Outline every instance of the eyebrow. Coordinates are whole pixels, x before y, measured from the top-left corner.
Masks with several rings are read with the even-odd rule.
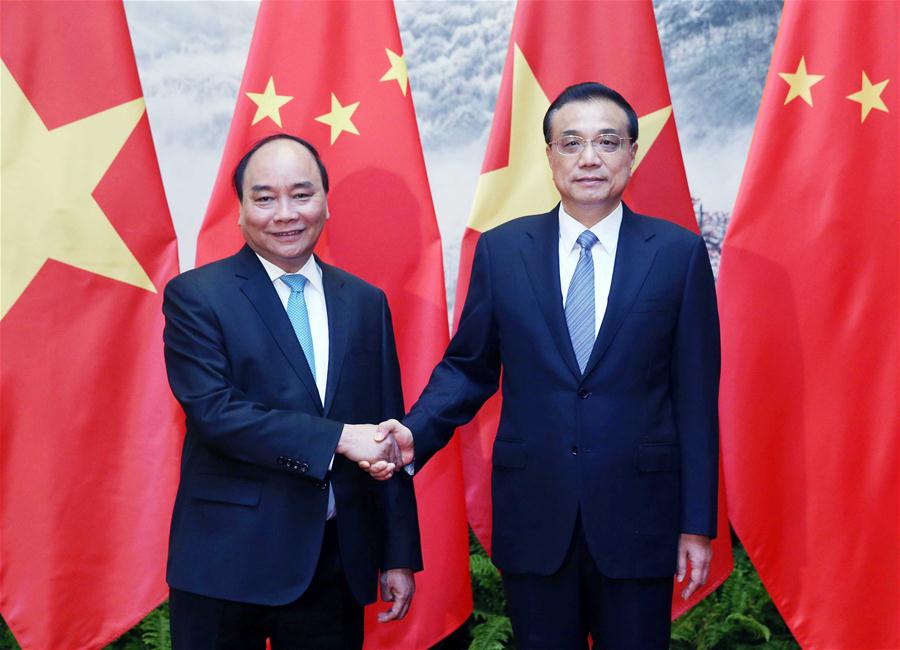
[[[618,130],[614,128],[604,128],[599,130],[599,134],[614,134],[618,135]],[[561,135],[580,135],[580,132],[576,129],[567,129],[562,132]]]
[[[310,181],[302,181],[293,184],[290,189],[314,189],[314,184]],[[251,192],[255,192],[274,191],[273,186],[262,184],[252,185],[250,189]]]

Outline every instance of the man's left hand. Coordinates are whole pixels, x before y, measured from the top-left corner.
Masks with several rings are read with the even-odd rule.
[[[686,576],[688,561],[691,565],[690,581],[687,587],[683,590],[681,595],[684,600],[688,599],[697,589],[705,584],[708,576],[712,553],[710,538],[705,536],[685,533],[680,535],[678,550],[678,567],[677,580],[680,584]]]
[[[377,617],[380,623],[403,619],[408,612],[415,590],[415,581],[412,569],[389,569],[381,573],[380,580],[382,596],[382,600],[386,602],[392,602],[391,608],[387,611],[379,613]]]

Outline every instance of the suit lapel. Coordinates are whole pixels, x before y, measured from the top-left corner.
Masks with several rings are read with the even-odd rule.
[[[353,317],[344,292],[344,284],[332,267],[317,260],[322,270],[324,291],[328,316],[329,342],[329,356],[327,382],[325,395],[324,414],[328,414],[332,406],[342,367],[346,354],[348,335],[348,324]]]
[[[320,397],[311,371],[284,307],[277,294],[268,275],[254,253],[248,246],[244,246],[237,255],[239,267],[236,274],[242,282],[240,286],[242,292],[251,303],[291,366],[306,388],[314,402],[321,409]]]
[[[656,254],[656,248],[648,243],[654,236],[652,232],[645,232],[631,210],[623,204],[623,217],[617,247],[612,280],[606,311],[596,341],[584,372],[585,377],[594,369],[611,343],[632,306],[652,264]]]
[[[558,206],[537,220],[534,229],[526,233],[531,241],[520,251],[540,309],[547,323],[553,340],[565,364],[577,378],[581,375],[574,352],[564,315],[559,276],[559,239]]]

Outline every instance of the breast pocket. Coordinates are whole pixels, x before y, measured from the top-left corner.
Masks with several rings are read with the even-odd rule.
[[[676,307],[675,302],[669,299],[661,298],[646,298],[637,300],[632,308],[632,312],[638,313],[661,312],[666,312],[670,313],[675,311]]]

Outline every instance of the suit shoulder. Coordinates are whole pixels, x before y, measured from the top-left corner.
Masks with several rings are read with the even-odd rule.
[[[633,213],[629,217],[634,220],[644,232],[660,237],[663,241],[678,244],[693,246],[702,238],[699,234],[666,219]]]
[[[520,233],[531,232],[542,225],[545,225],[548,219],[553,220],[555,224],[557,218],[555,214],[547,213],[523,216],[512,219],[500,225],[494,227],[484,232],[481,237],[487,237],[491,240],[497,240],[516,235]]]
[[[167,285],[167,290],[171,287],[172,289],[183,288],[189,286],[204,286],[220,284],[223,278],[234,275],[238,268],[237,261],[238,255],[232,255],[180,273],[171,279]]]
[[[343,269],[329,264],[325,264],[320,261],[318,262],[324,273],[330,274],[332,278],[342,285],[360,294],[371,297],[381,297],[385,296],[384,291],[379,287]]]

